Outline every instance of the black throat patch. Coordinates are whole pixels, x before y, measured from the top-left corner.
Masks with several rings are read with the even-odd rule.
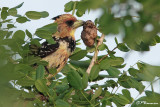
[[[72,53],[75,49],[76,45],[76,41],[71,38],[73,37],[68,37],[60,38],[56,39],[58,38],[53,37],[54,40],[58,42],[59,41],[64,41],[68,43],[68,47]]]

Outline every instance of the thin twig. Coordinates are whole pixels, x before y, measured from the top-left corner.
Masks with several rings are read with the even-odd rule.
[[[118,86],[114,93],[115,95],[116,93],[121,86]]]
[[[153,94],[154,92],[153,83],[151,81],[151,88]]]
[[[99,63],[111,53],[109,52],[108,54],[103,57],[99,60],[96,62]],[[118,48],[116,47],[110,52],[112,52],[116,49]]]
[[[115,88],[113,88],[111,92],[111,94],[112,94]]]
[[[153,83],[160,79],[159,77],[158,79],[157,79],[153,81],[140,93],[134,98],[132,102],[135,102],[133,101],[137,100],[138,97],[149,88],[152,84]],[[131,107],[132,103],[131,104],[127,107]]]
[[[69,67],[76,71],[77,69],[73,66],[70,64],[68,64]]]
[[[93,106],[91,102],[89,100],[84,94],[82,91],[80,91],[83,96],[88,102],[88,104],[89,102],[91,106]]]
[[[98,52],[100,51],[96,50],[90,64],[86,72],[89,74],[90,74],[91,70],[94,65],[97,58]],[[102,36],[99,38],[96,48],[97,50],[98,48],[103,42],[105,35],[103,33]]]

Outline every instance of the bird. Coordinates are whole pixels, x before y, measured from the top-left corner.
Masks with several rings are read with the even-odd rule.
[[[34,55],[41,57],[41,60],[44,61],[48,62],[48,65],[45,67],[48,69],[52,68],[56,68],[57,72],[56,74],[61,71],[66,64],[68,59],[72,54],[75,49],[76,45],[76,42],[74,34],[76,29],[84,24],[84,21],[82,20],[76,20],[78,19],[74,16],[70,14],[61,14],[63,15],[59,15],[51,19],[56,20],[52,23],[57,23],[57,32],[53,34],[52,33],[52,37],[56,43],[54,44],[49,44],[47,41],[43,42]],[[52,73],[50,76],[53,77]]]

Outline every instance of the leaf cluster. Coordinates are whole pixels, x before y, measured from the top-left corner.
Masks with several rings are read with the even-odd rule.
[[[79,17],[83,16],[86,12],[86,11],[90,12],[91,8],[92,10],[96,9],[100,9],[102,10],[102,14],[99,18],[95,19],[96,25],[97,25],[100,32],[106,35],[113,34],[119,34],[123,38],[123,42],[127,44],[127,46],[133,50],[138,51],[148,51],[150,50],[150,46],[153,46],[160,42],[159,40],[160,38],[157,34],[159,33],[159,26],[160,28],[159,21],[159,4],[158,0],[152,1],[146,1],[136,0],[132,3],[128,0],[118,0],[120,1],[112,0],[113,1],[105,0],[83,0],[79,1],[71,1],[66,4],[64,10],[65,12],[69,12],[73,10],[76,10],[76,15]],[[155,7],[151,9],[147,7],[151,7],[153,6]],[[75,9],[74,7],[75,3],[76,5]],[[137,8],[134,6],[137,5]],[[142,6],[143,8],[140,7]]]

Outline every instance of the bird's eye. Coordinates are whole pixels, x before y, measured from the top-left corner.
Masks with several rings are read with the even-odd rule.
[[[74,23],[74,21],[72,20],[68,20],[70,21],[66,21],[66,24],[71,27]]]

